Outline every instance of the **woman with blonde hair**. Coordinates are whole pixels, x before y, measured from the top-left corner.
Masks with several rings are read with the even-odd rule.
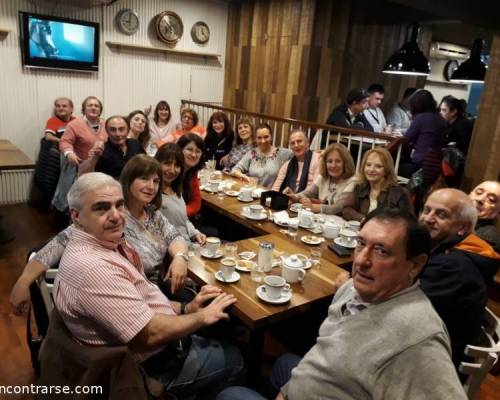
[[[342,212],[345,198],[347,194],[353,191],[356,182],[355,177],[355,166],[351,155],[345,146],[339,143],[333,143],[322,154],[319,167],[319,174],[312,184],[303,191],[295,194],[285,192],[290,198],[294,202],[300,201],[304,207],[310,208],[314,212],[321,212],[327,214],[337,214]]]
[[[409,195],[405,189],[398,185],[391,154],[385,148],[377,147],[366,152],[363,157],[360,170],[357,177],[358,182],[354,188],[353,192],[346,196],[342,214],[343,218],[349,220],[361,220],[370,212],[380,207],[387,207],[403,209],[413,212],[413,207],[410,201]]]

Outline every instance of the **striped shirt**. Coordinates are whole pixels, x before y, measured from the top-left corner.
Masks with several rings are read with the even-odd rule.
[[[64,252],[56,278],[53,293],[56,307],[68,328],[75,338],[83,343],[93,345],[122,345],[131,341],[151,320],[155,314],[176,315],[169,301],[154,284],[148,281],[144,274],[143,267],[136,252],[126,245],[125,241],[117,243],[98,241],[94,236],[74,228]],[[161,350],[163,345],[150,352],[137,354],[137,359],[142,360]]]

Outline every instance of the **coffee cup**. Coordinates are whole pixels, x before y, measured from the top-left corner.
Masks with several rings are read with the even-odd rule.
[[[210,192],[211,191],[214,192],[218,191],[219,186],[220,182],[220,181],[211,179],[208,183]]]
[[[208,237],[206,240],[206,244],[205,246],[209,255],[210,255],[214,256],[217,252],[219,249],[221,243],[219,238],[215,237]]]
[[[329,221],[328,221],[323,224],[323,236],[327,239],[333,239],[337,237],[339,235],[340,227],[339,225],[333,222]]]
[[[341,243],[347,246],[351,246],[354,244],[357,237],[357,232],[351,229],[343,228],[345,229],[340,230],[339,234],[340,240]]]
[[[356,232],[358,232],[360,229],[360,225],[361,225],[360,221],[352,220],[351,220],[347,222],[347,227],[352,230]]]
[[[234,258],[223,258],[221,261],[222,266],[221,270],[222,276],[223,274],[224,279],[228,280],[231,279],[235,271],[236,262]]]
[[[290,291],[290,285],[286,283],[286,280],[282,277],[275,275],[269,275],[264,278],[264,285],[263,289],[269,299],[276,300],[280,298],[282,294],[286,293]]]
[[[250,214],[253,216],[258,216],[263,212],[264,208],[260,205],[254,204],[256,205],[251,205],[249,206]]]
[[[245,186],[240,188],[240,196],[241,200],[246,201],[251,201],[252,199],[252,188],[247,186]]]

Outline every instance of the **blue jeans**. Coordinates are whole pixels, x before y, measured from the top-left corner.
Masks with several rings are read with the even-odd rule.
[[[299,356],[290,353],[282,356],[274,363],[270,377],[271,391],[271,399],[274,399],[278,393],[281,387],[285,385],[290,380],[292,371],[299,363],[301,359]],[[233,386],[224,390],[217,395],[216,400],[266,400],[266,398],[254,390],[245,387]]]
[[[181,398],[195,397],[198,399],[213,399],[219,391],[231,384],[235,384],[243,369],[243,359],[240,352],[236,347],[226,343],[193,335],[192,342],[189,353],[180,371],[174,375],[172,371],[156,374],[152,377],[163,383],[167,392],[174,394]]]

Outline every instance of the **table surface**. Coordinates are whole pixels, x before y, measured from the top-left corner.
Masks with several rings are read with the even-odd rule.
[[[256,293],[257,287],[263,283],[254,282],[250,277],[250,273],[239,272],[241,279],[235,283],[226,283],[216,280],[214,274],[221,268],[220,259],[215,260],[203,258],[204,263],[192,263],[189,268],[191,278],[199,284],[212,284],[222,288],[225,292],[234,294],[238,300],[231,308],[231,313],[237,317],[251,329],[257,329],[308,311],[314,303],[333,296],[336,290],[335,280],[346,271],[338,266],[352,261],[352,257],[339,257],[326,247],[327,243],[321,243],[322,251],[320,263],[307,270],[306,276],[303,282],[291,284],[292,296],[290,302],[280,305],[270,304],[259,299]],[[269,241],[275,244],[275,256],[300,253],[308,256],[312,247],[298,240],[302,235],[311,233],[300,228],[295,241],[287,235],[280,232],[280,228],[270,221],[259,222],[247,219],[240,215],[241,207],[247,205],[234,198],[226,195],[222,201],[215,195],[202,191],[204,206],[210,207],[238,223],[246,226],[255,231],[260,236],[235,242],[238,246],[238,252],[251,251],[258,253],[258,246],[260,241]],[[268,274],[281,275],[281,266],[272,269]],[[258,204],[257,200],[249,204]]]
[[[35,163],[23,152],[9,141],[4,139],[0,139],[0,170],[24,169],[33,168]]]

